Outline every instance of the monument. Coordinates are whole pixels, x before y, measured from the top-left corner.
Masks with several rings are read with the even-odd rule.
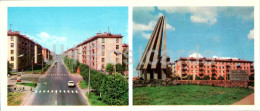
[[[161,79],[165,80],[167,77],[166,71],[167,65],[167,64],[170,60],[170,58],[167,58],[166,53],[166,21],[164,16],[161,16],[158,20],[155,27],[153,31],[146,47],[143,53],[136,69],[140,71],[141,77],[146,80],[153,79]],[[162,56],[161,54],[162,52]]]

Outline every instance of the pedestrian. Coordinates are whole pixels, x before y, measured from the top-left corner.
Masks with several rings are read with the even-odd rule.
[[[14,87],[14,90],[16,90],[16,87]]]

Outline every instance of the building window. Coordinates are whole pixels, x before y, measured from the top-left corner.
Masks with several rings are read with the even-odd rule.
[[[120,59],[116,58],[116,62],[118,63],[119,61],[118,60]]]
[[[102,67],[103,70],[105,67],[103,63],[101,67]]]
[[[102,58],[102,62],[105,62],[105,58]]]
[[[14,41],[14,36],[11,36],[11,41]]]
[[[105,43],[105,38],[102,38],[102,43]]]
[[[102,56],[105,56],[105,51],[100,52],[102,53]]]
[[[119,45],[116,45],[116,49],[119,49]]]
[[[11,43],[11,47],[14,47],[14,43]]]
[[[102,50],[105,50],[105,45],[102,45]]]
[[[116,38],[116,43],[119,43],[119,38]]]
[[[12,55],[11,60],[12,61],[14,61],[14,57]]]
[[[14,50],[11,50],[11,54],[14,54]]]

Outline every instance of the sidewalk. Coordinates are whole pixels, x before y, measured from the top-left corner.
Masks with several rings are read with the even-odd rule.
[[[232,105],[254,105],[254,93],[250,95],[235,103]]]

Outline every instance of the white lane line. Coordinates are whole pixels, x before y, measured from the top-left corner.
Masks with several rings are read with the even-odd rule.
[[[69,92],[71,91],[67,90],[68,93],[71,93]]]
[[[61,93],[63,91],[60,90],[59,92]]]
[[[34,92],[37,93],[37,91]]]
[[[75,91],[71,90],[72,93],[75,93],[73,92]]]
[[[41,93],[41,90],[38,92]]]
[[[67,91],[63,90],[64,93],[67,93],[65,92]]]
[[[55,91],[56,95],[58,91],[56,89]]]
[[[75,92],[78,93],[77,89]]]
[[[49,93],[49,90],[47,90],[47,93]]]
[[[45,90],[43,90],[43,93],[45,93]]]
[[[53,90],[51,90],[51,93],[53,93]]]

